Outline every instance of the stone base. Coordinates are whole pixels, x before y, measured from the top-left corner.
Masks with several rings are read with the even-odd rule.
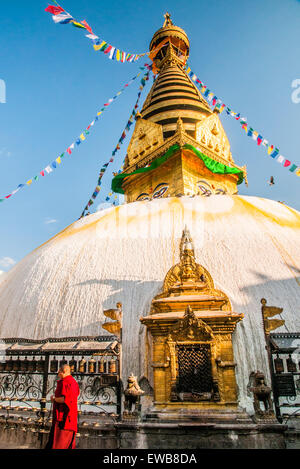
[[[179,412],[156,412],[148,413],[144,420],[138,423],[122,422],[116,424],[117,431],[121,449],[282,449],[286,449],[284,433],[287,427],[278,423],[275,419],[264,423],[256,423],[244,412],[240,410],[211,411],[185,411]]]

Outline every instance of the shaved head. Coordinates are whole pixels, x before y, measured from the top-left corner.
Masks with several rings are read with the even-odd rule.
[[[69,365],[67,364],[63,364],[59,369],[59,374],[60,372],[62,376],[63,374],[63,377],[65,377],[71,374],[71,369]]]

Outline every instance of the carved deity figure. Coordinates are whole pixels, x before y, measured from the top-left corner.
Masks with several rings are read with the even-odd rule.
[[[133,413],[132,408],[134,404],[134,411],[135,413],[139,411],[140,411],[140,396],[144,394],[144,392],[140,387],[137,381],[137,379],[132,373],[128,378],[127,383],[127,387],[124,392],[125,398],[124,406],[126,413]]]
[[[253,385],[249,390],[253,392],[254,398],[253,404],[254,406],[255,415],[259,417],[263,417],[269,415],[273,415],[272,401],[271,396],[271,387],[267,386],[265,381],[265,377],[263,373],[259,371],[255,372],[252,372],[250,376],[250,380],[252,379]],[[260,407],[260,402],[264,403],[264,411]]]

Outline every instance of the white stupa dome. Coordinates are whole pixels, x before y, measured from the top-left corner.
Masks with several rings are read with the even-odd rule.
[[[233,336],[237,383],[239,390],[239,402],[242,407],[252,408],[252,399],[246,394],[250,373],[258,369],[268,374],[260,300],[266,297],[268,304],[282,307],[285,324],[277,331],[300,331],[300,280],[299,276],[300,254],[300,213],[278,202],[257,197],[215,195],[208,197],[163,198],[151,201],[137,202],[107,209],[80,219],[28,255],[4,276],[0,283],[0,338],[14,337],[38,339],[58,337],[108,334],[101,326],[105,319],[102,310],[114,307],[118,301],[123,304],[123,376],[127,377],[132,372],[139,377],[146,374],[145,343],[145,328],[138,319],[148,314],[153,297],[160,292],[166,273],[179,259],[179,243],[183,228],[187,226],[193,239],[196,261],[209,271],[217,288],[227,294],[235,312],[244,314],[244,318],[237,326]]]

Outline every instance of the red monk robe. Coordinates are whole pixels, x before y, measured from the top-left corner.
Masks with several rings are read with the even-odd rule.
[[[78,384],[72,376],[69,375],[64,377],[57,382],[57,387],[55,393],[55,398],[59,398],[64,397],[64,403],[58,403],[53,400],[53,420],[48,443],[45,449],[75,449],[75,435],[77,431],[77,418],[78,414],[77,409],[77,399],[80,392]]]

